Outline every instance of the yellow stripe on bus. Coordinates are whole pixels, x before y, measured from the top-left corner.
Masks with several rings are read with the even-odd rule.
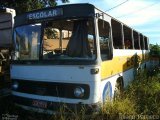
[[[101,63],[101,78],[102,80],[106,78],[110,77],[116,74],[120,73],[134,67],[136,67],[134,68],[139,67],[137,66],[145,61],[149,60],[149,54],[142,55],[141,53],[141,55],[133,56],[119,56],[113,57],[113,59],[112,60],[104,61]]]

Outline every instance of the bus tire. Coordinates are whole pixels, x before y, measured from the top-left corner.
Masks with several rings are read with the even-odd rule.
[[[116,100],[122,97],[123,96],[124,86],[123,77],[119,77],[116,82],[115,86],[114,95],[114,100]]]

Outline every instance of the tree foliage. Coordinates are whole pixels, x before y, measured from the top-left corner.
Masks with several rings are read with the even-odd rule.
[[[160,56],[160,45],[156,44],[157,45],[150,44],[150,51],[151,55],[158,56]]]
[[[7,7],[12,8],[16,10],[16,14],[20,14],[26,12],[37,9],[39,9],[47,7],[56,6],[57,4],[57,0],[0,0],[0,6],[5,7]],[[63,3],[68,2],[70,1],[68,0],[61,0]]]
[[[150,48],[153,50],[160,51],[160,45],[156,44],[157,45],[150,44]]]

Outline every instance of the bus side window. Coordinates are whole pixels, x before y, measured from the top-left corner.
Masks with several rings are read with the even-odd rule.
[[[125,49],[133,49],[132,36],[132,32],[131,28],[128,27],[124,25],[123,27],[124,37],[124,41]]]
[[[110,27],[108,22],[104,21],[99,19],[98,22],[99,35],[99,39],[100,49],[101,57],[102,61],[103,61],[107,60],[112,59],[112,47],[110,33]]]
[[[148,50],[148,41],[147,37],[144,36],[144,38],[145,50]]]
[[[111,19],[112,32],[113,44],[114,48],[117,49],[123,49],[123,48],[124,44],[123,46],[124,42],[123,44],[122,31],[122,27],[121,23],[113,19]]]
[[[134,44],[134,48],[137,50],[141,49],[140,48],[139,40],[139,36],[138,32],[134,31],[133,32]]]
[[[144,50],[145,46],[144,48],[144,39],[143,41],[144,38],[142,34],[140,34],[140,42],[141,50]]]

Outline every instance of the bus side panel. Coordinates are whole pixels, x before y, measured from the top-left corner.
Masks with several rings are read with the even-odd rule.
[[[103,92],[105,91],[105,87],[108,82],[112,83],[111,84],[110,91],[112,94],[112,98],[114,95],[114,93],[116,81],[118,78],[122,76],[123,77],[124,87],[125,87],[134,79],[137,74],[139,69],[149,69],[151,64],[150,63],[148,55],[149,53],[148,51],[136,50],[115,50],[114,48],[114,55],[112,60],[104,61],[101,64],[101,88],[101,96],[102,96],[101,100],[103,101],[104,96]],[[145,55],[145,59],[144,57]]]

